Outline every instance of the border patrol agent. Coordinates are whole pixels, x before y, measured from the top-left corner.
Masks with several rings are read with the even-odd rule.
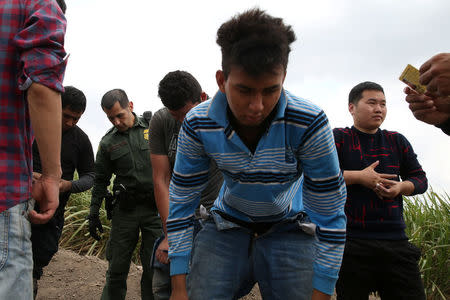
[[[125,92],[119,89],[115,89],[108,92],[102,97],[101,105],[103,110],[114,127],[107,132],[100,142],[95,164],[95,178],[89,216],[89,229],[91,237],[100,240],[96,230],[103,231],[99,216],[99,209],[104,198],[108,198],[108,188],[113,172],[115,175],[113,191],[114,199],[114,204],[112,208],[112,226],[106,252],[106,257],[109,262],[109,267],[106,274],[106,282],[101,299],[125,299],[126,291],[126,284],[131,258],[139,238],[139,231],[141,231],[142,239],[140,254],[143,267],[143,274],[141,280],[141,289],[142,299],[153,299],[152,290],[152,271],[150,267],[150,261],[154,240],[161,235],[161,223],[157,212],[154,198],[148,138],[148,119],[136,116],[133,112],[133,103],[129,101]]]

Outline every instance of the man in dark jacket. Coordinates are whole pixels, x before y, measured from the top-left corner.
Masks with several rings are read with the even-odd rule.
[[[76,125],[85,110],[86,104],[86,98],[83,92],[72,86],[67,86],[62,96],[62,124],[61,157],[62,176],[59,186],[59,206],[51,220],[45,224],[32,224],[32,230],[33,270],[33,276],[34,294],[36,297],[37,289],[37,280],[39,280],[43,272],[43,267],[47,266],[54,255],[58,250],[58,245],[64,223],[64,210],[71,193],[79,193],[87,190],[92,187],[94,178],[94,157],[91,143],[87,135]],[[42,170],[41,162],[38,148],[35,141],[32,146],[33,154],[33,179],[37,180],[41,176]],[[74,173],[76,169],[79,179],[74,181]]]
[[[427,179],[410,144],[404,136],[396,132],[379,129],[387,114],[385,95],[382,86],[372,82],[364,82],[354,86],[349,95],[349,110],[353,118],[354,124],[351,128],[337,128],[333,131],[340,164],[347,187],[347,198],[345,209],[347,220],[347,237],[341,269],[336,287],[338,299],[367,299],[369,293],[377,291],[383,299],[425,299],[424,290],[417,263],[420,256],[420,250],[408,242],[408,238],[405,233],[405,225],[403,217],[403,195],[407,196],[423,193],[427,190]]]

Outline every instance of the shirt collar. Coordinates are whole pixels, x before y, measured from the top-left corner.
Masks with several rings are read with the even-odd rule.
[[[140,126],[146,128],[148,127],[148,123],[147,125],[146,122],[145,123],[143,116],[142,118],[137,116],[134,112],[132,112],[135,118],[134,124],[133,127]]]

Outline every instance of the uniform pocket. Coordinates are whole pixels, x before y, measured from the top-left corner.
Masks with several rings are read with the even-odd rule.
[[[125,145],[111,151],[110,154],[111,161],[113,165],[113,169],[117,170],[119,174],[124,175],[130,170],[132,170],[134,165],[131,156],[130,150],[128,146],[128,144]]]

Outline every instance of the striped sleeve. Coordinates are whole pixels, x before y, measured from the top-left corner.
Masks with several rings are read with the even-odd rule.
[[[313,222],[317,225],[316,234],[318,239],[314,269],[313,287],[327,294],[333,294],[341,263],[344,248],[346,232],[346,219],[344,209],[346,198],[346,189],[344,179],[340,168],[333,135],[325,114],[322,110],[309,125],[304,134],[299,149],[299,158],[303,165],[304,177],[303,196],[305,209]]]
[[[191,120],[185,119],[179,134],[177,152],[175,164],[169,190],[170,205],[167,223],[167,228],[169,244],[170,270],[171,276],[179,274],[187,274],[193,236],[194,212],[199,203],[201,192],[206,186],[208,181],[209,163],[209,159],[204,153],[203,146],[199,137]]]

